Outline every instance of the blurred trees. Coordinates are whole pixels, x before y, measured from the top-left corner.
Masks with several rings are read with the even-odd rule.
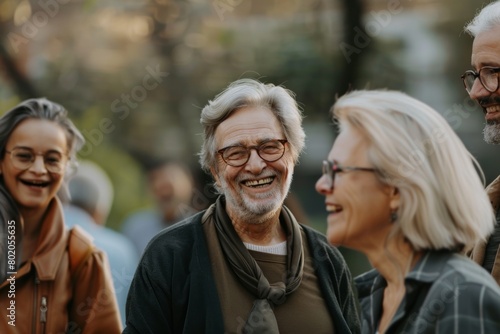
[[[306,117],[305,124],[309,140],[293,185],[294,192],[304,204],[308,214],[321,220],[321,199],[314,191],[313,183],[319,174],[320,161],[330,147],[334,132],[327,112],[337,96],[350,89],[386,87],[405,91],[444,111],[458,104],[460,109],[469,108],[458,76],[468,67],[471,39],[461,33],[462,25],[475,14],[477,3],[464,3],[457,7],[451,0],[401,1],[363,0],[299,0],[293,1],[203,0],[22,0],[0,0],[0,110],[5,111],[24,98],[43,95],[65,105],[88,141],[79,157],[96,161],[109,173],[115,186],[116,196],[110,223],[116,229],[127,212],[150,203],[141,169],[141,156],[175,156],[188,162],[197,174],[201,194],[211,200],[205,185],[210,179],[199,170],[196,154],[201,144],[199,117],[200,109],[230,82],[242,77],[252,77],[284,86],[295,92]],[[479,158],[485,157],[480,134],[481,119],[473,116],[469,116],[455,129],[464,136],[470,135],[469,146]]]

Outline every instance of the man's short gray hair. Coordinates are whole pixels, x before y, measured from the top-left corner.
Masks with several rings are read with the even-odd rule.
[[[230,84],[224,91],[219,94],[203,108],[200,121],[204,129],[203,138],[203,143],[199,154],[201,167],[208,173],[210,172],[210,167],[216,166],[216,149],[215,132],[219,124],[229,117],[233,111],[246,107],[265,107],[270,109],[278,119],[283,129],[285,135],[290,145],[290,150],[294,163],[297,163],[298,158],[304,147],[305,143],[305,133],[302,127],[302,113],[298,106],[294,97],[294,93],[280,86],[276,86],[272,84],[265,84],[253,79],[240,79]]]

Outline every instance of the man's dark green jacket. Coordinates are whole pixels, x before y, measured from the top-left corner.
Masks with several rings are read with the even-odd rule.
[[[215,282],[213,277],[209,254],[201,221],[204,213],[203,211],[159,233],[148,245],[137,269],[128,295],[126,311],[127,315],[125,333],[184,333],[188,334],[199,333],[224,333],[224,323]],[[339,251],[327,243],[326,237],[309,227],[302,226],[307,237],[321,290],[336,329],[337,333],[359,333],[360,327],[355,296],[353,292],[351,275],[345,262]]]

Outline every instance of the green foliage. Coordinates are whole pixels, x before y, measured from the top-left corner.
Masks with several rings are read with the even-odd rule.
[[[0,44],[9,52],[0,55],[0,64],[11,62],[16,66],[0,65],[0,114],[5,112],[29,95],[27,87],[32,86],[37,94],[61,103],[69,110],[72,118],[91,144],[81,157],[95,161],[109,173],[115,187],[115,200],[110,219],[110,227],[117,228],[126,214],[134,209],[151,204],[139,164],[130,155],[139,149],[149,156],[173,155],[194,166],[200,143],[199,111],[204,105],[232,81],[244,77],[252,77],[284,86],[294,91],[306,117],[304,122],[329,123],[328,112],[342,86],[352,84],[352,88],[393,88],[413,94],[415,85],[425,83],[433,95],[417,96],[432,105],[440,97],[438,107],[463,103],[465,95],[459,79],[460,74],[469,67],[471,38],[461,32],[464,23],[471,19],[480,5],[472,1],[458,6],[451,0],[424,2],[402,2],[401,11],[387,18],[386,26],[375,36],[370,36],[369,47],[357,49],[363,60],[355,69],[345,70],[349,65],[339,47],[347,34],[342,4],[349,2],[330,1],[266,2],[241,1],[222,12],[211,2],[168,0],[123,1],[113,0],[99,1],[86,0],[65,2],[54,1],[49,13],[41,1],[3,2],[0,6]],[[439,51],[446,56],[444,62],[420,68],[407,60],[413,55],[408,50],[408,42],[423,37],[440,38]],[[456,132],[473,133],[477,140],[469,140],[479,161],[486,163],[487,177],[491,179],[499,160],[491,156],[491,149],[479,141],[481,123],[470,121],[482,117],[481,113],[477,116],[471,116]],[[295,192],[309,213],[314,213],[321,204],[320,197],[310,196],[318,171],[309,166],[317,166],[320,162],[311,161],[298,171],[293,184],[312,185]],[[382,1],[364,1],[367,20],[375,12],[387,11],[389,3]],[[167,74],[152,89],[151,68]],[[11,37],[15,34],[19,43],[14,48]],[[308,150],[315,150],[315,143],[308,143]],[[109,120],[107,127],[102,132],[103,120]]]
[[[90,160],[102,167],[109,177],[113,185],[114,191],[114,196],[113,205],[107,222],[107,226],[119,230],[121,223],[126,216],[133,211],[141,207],[153,205],[151,197],[148,192],[143,172],[139,163],[126,151],[112,141],[113,132],[107,134],[101,132],[102,139],[97,146],[89,142],[96,139],[91,139],[89,134],[98,129],[97,125],[102,120],[103,116],[102,108],[94,105],[82,112],[79,118],[74,120],[75,124],[84,135],[87,143],[82,150],[85,154],[79,154],[78,158],[81,160]]]

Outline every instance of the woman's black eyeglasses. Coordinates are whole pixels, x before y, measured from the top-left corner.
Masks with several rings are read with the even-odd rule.
[[[330,189],[333,189],[334,182],[336,173],[346,172],[353,171],[361,171],[374,172],[377,170],[373,168],[362,167],[344,166],[339,165],[335,162],[324,160],[322,166],[322,170],[323,176],[327,175],[327,179],[329,183],[328,185]]]

